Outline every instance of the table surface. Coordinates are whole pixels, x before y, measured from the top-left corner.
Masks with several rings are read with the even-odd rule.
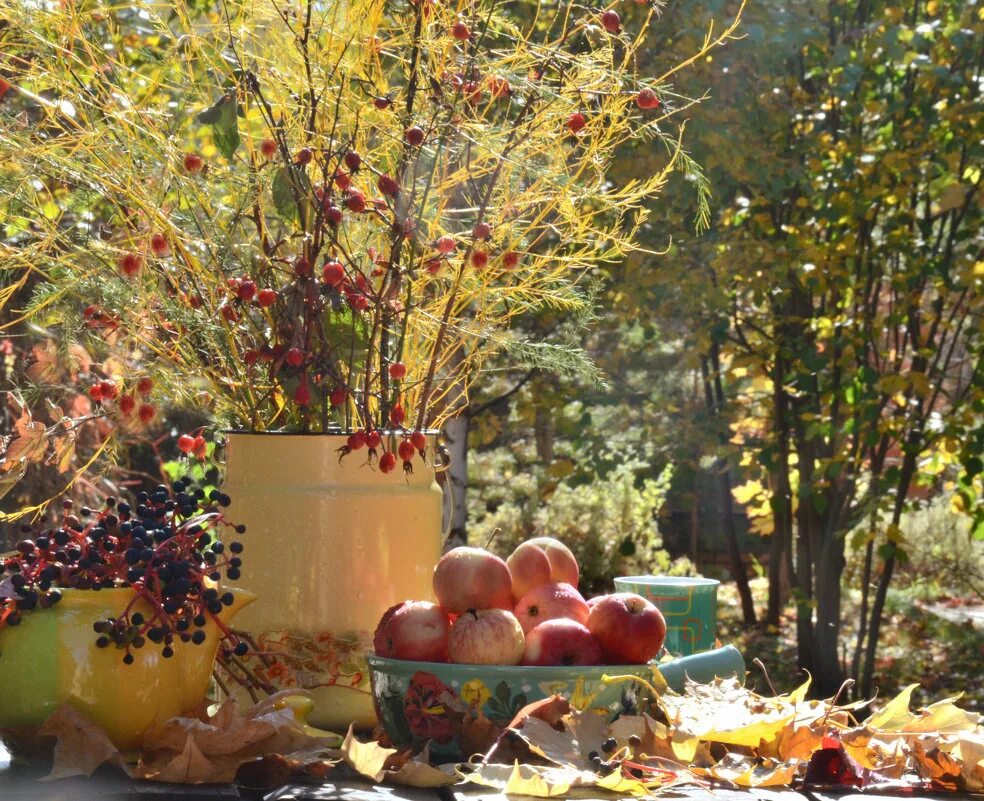
[[[10,765],[6,752],[0,746],[0,801],[179,801],[403,801],[500,801],[524,799],[520,796],[508,797],[490,790],[462,785],[433,790],[373,784],[354,777],[322,780],[301,781],[273,789],[258,789],[233,785],[175,785],[131,780],[116,768],[102,768],[91,778],[64,779],[50,782],[42,781],[45,770]],[[680,801],[840,801],[853,794],[846,792],[806,792],[760,789],[751,790],[676,788],[659,794]],[[919,801],[923,799],[954,801],[981,800],[982,796],[935,795],[879,795],[875,797],[880,801]],[[583,788],[566,797],[590,801],[612,801],[616,796]]]

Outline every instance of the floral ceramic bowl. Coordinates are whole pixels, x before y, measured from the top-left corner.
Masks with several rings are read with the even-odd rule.
[[[594,709],[610,718],[638,712],[649,694],[642,682],[603,683],[602,676],[635,675],[653,684],[655,665],[568,667],[487,666],[396,660],[370,655],[368,659],[373,697],[377,715],[393,744],[400,746],[417,745],[429,740],[431,757],[437,761],[459,760],[484,749],[490,735],[507,725],[524,705],[558,694],[564,695],[577,710]],[[730,645],[707,653],[661,663],[658,669],[671,689],[682,689],[685,674],[699,681],[709,681],[715,677],[745,676],[742,655]]]

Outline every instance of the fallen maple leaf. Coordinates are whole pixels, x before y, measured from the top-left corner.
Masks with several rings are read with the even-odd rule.
[[[457,778],[455,774],[430,765],[427,748],[415,758],[409,752],[385,747],[373,740],[364,743],[354,736],[354,727],[350,728],[339,752],[348,766],[376,783],[386,782],[424,788],[435,788],[456,783]]]
[[[208,757],[202,752],[192,735],[185,739],[181,752],[176,754],[171,751],[158,751],[156,757],[149,760],[142,758],[135,773],[139,776],[161,782],[180,783],[225,783],[233,780],[241,762],[228,754]]]
[[[695,773],[711,778],[726,781],[741,787],[753,788],[757,787],[786,786],[790,785],[796,776],[800,764],[799,760],[780,761],[737,753],[728,753],[721,760],[710,768],[698,769]]]
[[[802,702],[809,686],[809,680],[791,694],[772,698],[760,696],[742,686],[737,679],[716,679],[709,684],[701,685],[688,681],[684,695],[664,695],[658,699],[670,725],[672,747],[676,757],[687,764],[692,760],[701,741],[756,748],[763,742],[770,742],[776,739],[796,717],[798,704]]]
[[[102,765],[108,762],[123,766],[124,761],[119,751],[102,730],[89,719],[68,704],[62,704],[47,719],[39,730],[39,734],[56,738],[52,771],[43,779],[47,781],[74,776],[89,776]]]
[[[961,732],[955,736],[955,742],[949,753],[961,764],[961,777],[963,784],[963,789],[969,792],[984,792],[984,733],[979,726],[976,732]]]
[[[568,768],[525,765],[516,762],[511,765],[485,763],[478,766],[472,773],[460,774],[463,780],[495,789],[503,793],[545,798],[567,795],[572,787],[583,784],[589,785],[594,784],[597,778],[595,774]]]
[[[243,764],[273,755],[280,755],[290,760],[294,754],[303,754],[306,763],[315,762],[319,756],[330,762],[338,756],[332,747],[338,744],[337,735],[312,729],[299,720],[288,700],[298,695],[298,691],[284,691],[270,696],[245,712],[230,698],[205,720],[190,716],[171,719],[162,728],[144,741],[144,752],[132,774],[140,778],[185,783],[231,782]]]
[[[349,729],[340,750],[345,762],[362,775],[375,782],[379,782],[385,776],[387,763],[393,756],[399,753],[398,749],[382,747],[377,741],[362,742],[354,735],[354,723]]]
[[[930,782],[932,786],[949,791],[957,790],[961,775],[961,765],[951,754],[939,747],[937,738],[931,736],[924,739],[919,737],[912,742],[912,754],[916,769],[920,776]]]

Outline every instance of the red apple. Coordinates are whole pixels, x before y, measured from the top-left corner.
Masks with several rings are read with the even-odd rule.
[[[493,554],[480,548],[458,547],[445,554],[436,565],[433,576],[433,589],[438,602],[445,611],[460,614],[470,609],[490,609],[495,608],[511,610],[513,605],[511,576],[505,562]]]
[[[379,656],[404,660],[443,662],[447,661],[448,638],[450,626],[446,613],[436,604],[420,601],[405,601],[389,608],[381,618],[374,635],[374,649]]]
[[[529,540],[518,546],[506,561],[512,577],[514,599],[518,601],[530,590],[536,586],[549,583],[567,583],[577,588],[579,571],[575,557],[563,543],[556,539],[548,537],[537,537]]]
[[[566,583],[551,583],[537,586],[524,595],[514,609],[514,613],[522,626],[524,633],[528,633],[535,627],[547,620],[562,618],[568,618],[582,624],[587,622],[589,611],[588,605],[574,587]]]
[[[587,627],[573,620],[563,618],[544,621],[527,633],[523,665],[603,665],[603,651],[597,640]]]
[[[492,609],[478,610],[470,609],[459,616],[451,627],[448,639],[448,653],[452,663],[516,665],[520,663],[525,650],[525,637],[518,621],[512,613],[503,609]]]
[[[663,646],[666,633],[665,620],[657,607],[646,599],[633,593],[622,592],[603,596],[596,601],[589,614],[587,626],[601,645],[609,662],[613,664],[643,664],[654,658]]]

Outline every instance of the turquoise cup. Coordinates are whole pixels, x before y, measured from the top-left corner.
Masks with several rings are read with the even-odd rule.
[[[699,577],[639,576],[618,577],[614,581],[617,592],[633,592],[648,599],[658,607],[666,620],[667,632],[664,648],[672,655],[690,655],[713,648],[716,642],[717,592],[720,581]]]

